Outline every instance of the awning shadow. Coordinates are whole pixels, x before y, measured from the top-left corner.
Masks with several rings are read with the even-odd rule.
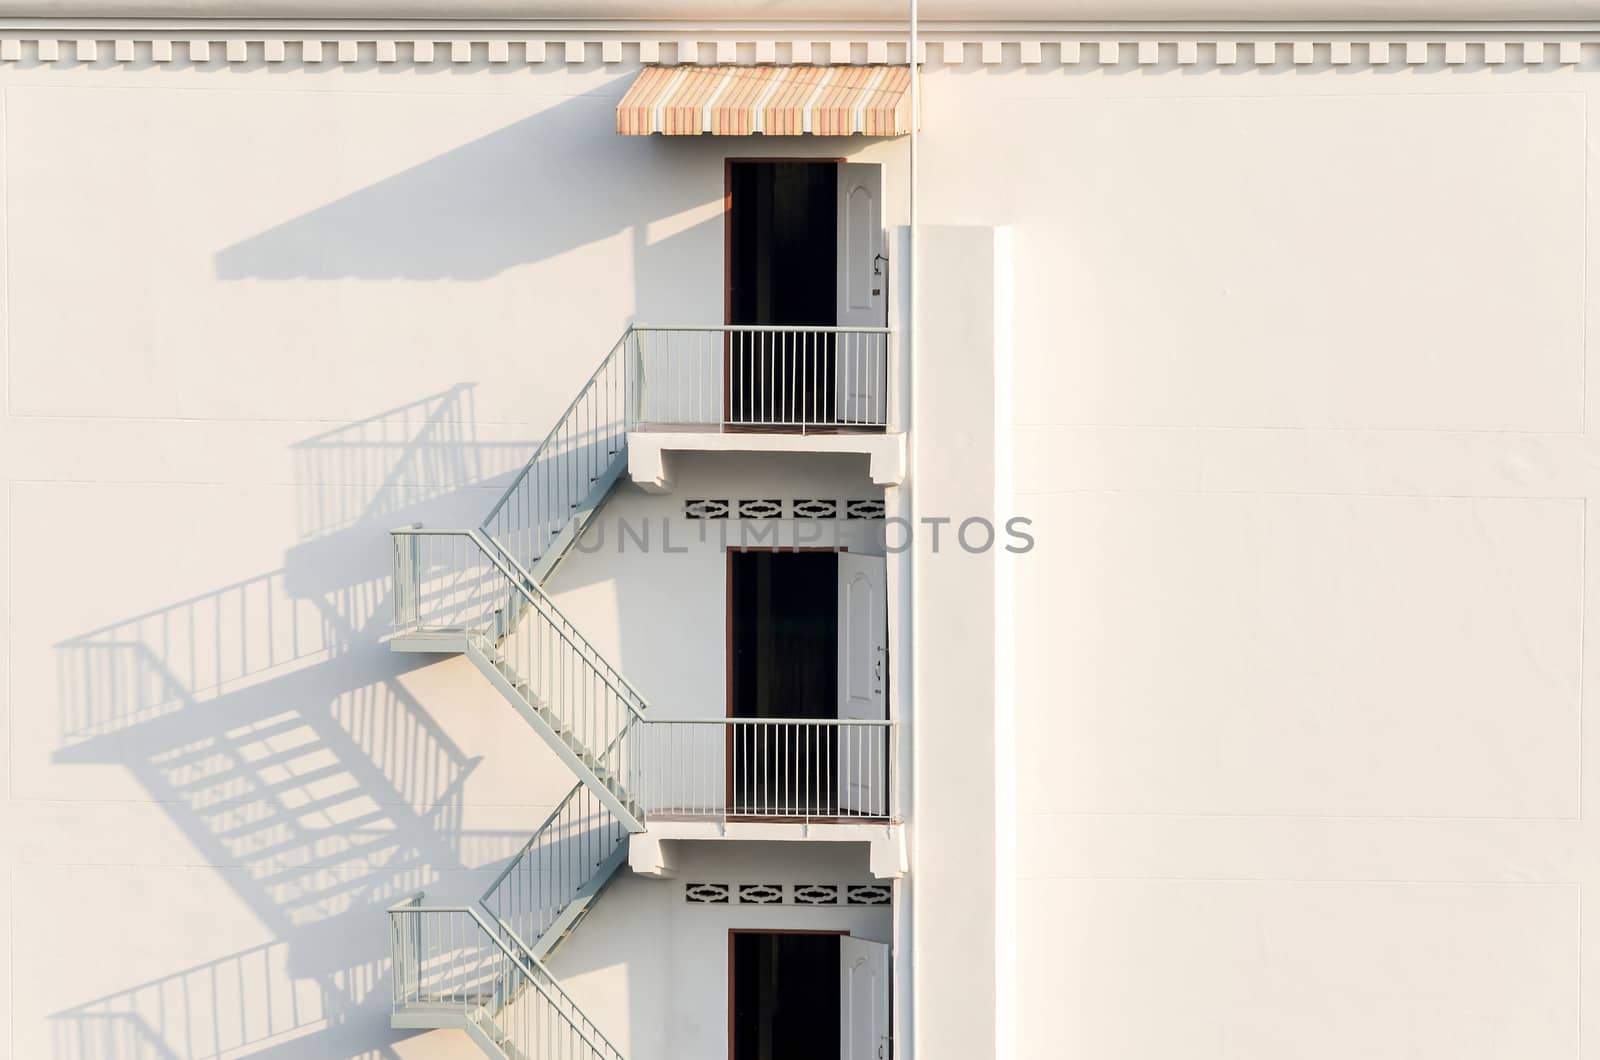
[[[215,256],[215,274],[223,280],[322,278],[468,280],[489,278],[515,266],[545,260],[593,242],[703,204],[722,190],[675,178],[673,170],[690,163],[691,153],[615,135],[613,111],[622,89],[609,85],[554,103],[539,112],[222,249]],[[574,144],[582,146],[581,158],[572,156]]]

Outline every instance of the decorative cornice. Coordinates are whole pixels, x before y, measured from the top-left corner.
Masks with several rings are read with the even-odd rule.
[[[158,64],[211,68],[259,64],[323,66],[404,65],[638,66],[642,64],[905,64],[908,52],[903,30],[852,28],[828,34],[774,29],[684,33],[652,28],[543,27],[539,29],[432,25],[372,28],[311,25],[300,31],[264,26],[216,28],[168,26],[115,29],[86,23],[59,27],[31,27],[0,21],[0,63],[29,66],[110,68]],[[921,46],[926,67],[1114,67],[1353,67],[1600,66],[1600,28],[1478,27],[1327,29],[1253,27],[1247,31],[1140,28],[1099,28],[976,32],[948,26],[926,34]]]

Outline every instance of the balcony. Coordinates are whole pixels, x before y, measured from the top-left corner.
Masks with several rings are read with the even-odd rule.
[[[687,721],[651,720],[640,726],[638,744],[633,750],[639,779],[633,787],[652,827],[663,821],[842,823],[894,820],[895,816],[891,770],[896,754],[896,726],[888,720],[727,718]]]
[[[676,842],[714,840],[846,842],[867,844],[872,874],[881,879],[897,878],[907,870],[907,853],[898,808],[895,768],[898,756],[898,724],[889,720],[725,718],[687,721],[651,720],[634,726],[631,781],[646,821],[646,831],[630,836],[628,862],[635,874],[661,878],[674,877]]]
[[[876,485],[897,485],[904,479],[904,437],[889,430],[896,418],[891,387],[891,331],[887,328],[801,326],[709,325],[671,327],[635,326],[621,344],[632,382],[628,443],[630,477],[649,491],[670,492],[668,453],[733,451],[855,453],[869,457],[869,472]]]

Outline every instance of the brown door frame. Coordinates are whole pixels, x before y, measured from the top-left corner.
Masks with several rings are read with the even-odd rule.
[[[735,1055],[735,1019],[736,1011],[734,1001],[735,979],[735,936],[750,934],[779,935],[819,935],[850,936],[851,932],[846,929],[729,928],[728,933],[727,991],[728,1034],[728,1060],[739,1060]]]
[[[734,165],[762,163],[808,163],[842,165],[848,160],[844,157],[778,156],[739,156],[724,158],[724,191],[722,217],[724,233],[724,325],[732,327],[732,290],[733,280],[731,234],[731,213],[733,206],[732,174]],[[731,412],[731,335],[724,333],[723,367],[724,391],[722,430],[727,430]]]
[[[725,550],[725,719],[735,718],[734,709],[735,693],[732,670],[734,650],[734,603],[732,595],[732,576],[733,554],[738,553],[766,552],[771,553],[839,553],[848,551],[848,547],[810,546],[726,546]],[[733,726],[725,726],[725,754],[724,758],[725,808],[733,805]],[[738,815],[741,820],[750,821],[772,820],[781,821],[780,817],[762,817],[758,815]],[[813,823],[826,819],[812,818]],[[735,816],[725,810],[725,816]]]

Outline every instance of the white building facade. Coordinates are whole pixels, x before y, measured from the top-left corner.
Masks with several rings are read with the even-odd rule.
[[[0,271],[4,318],[4,821],[0,1038],[17,1058],[474,1057],[532,1060],[1496,1058],[1580,1060],[1600,1041],[1600,928],[1581,912],[1600,880],[1588,709],[1588,500],[1600,491],[1600,441],[1588,429],[1593,94],[1600,83],[1600,4],[1426,0],[1380,7],[1303,1],[923,4],[717,3],[84,3],[0,4]]]

